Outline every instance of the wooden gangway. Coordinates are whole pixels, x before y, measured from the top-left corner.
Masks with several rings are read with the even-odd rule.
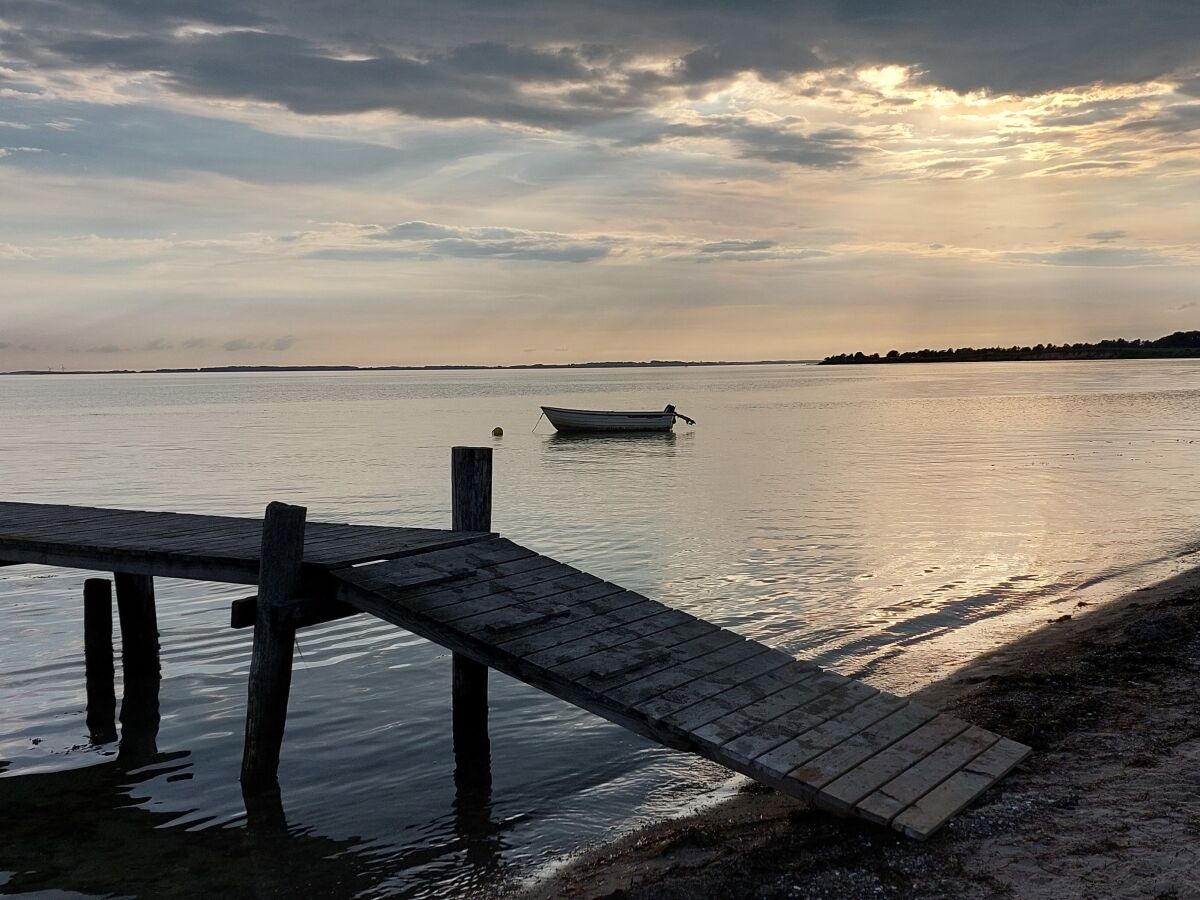
[[[825,809],[875,822],[923,839],[1025,758],[1029,748],[969,723],[829,671],[613,584],[490,533],[485,516],[476,511],[478,530],[436,530],[305,522],[300,508],[272,504],[267,520],[0,502],[0,561],[120,572],[116,583],[122,628],[138,632],[136,614],[154,616],[150,578],[160,576],[261,585],[258,596],[234,602],[230,624],[255,627],[243,785],[273,781],[282,737],[295,629],[356,613],[369,613],[454,651],[456,728],[464,708],[486,703],[486,667],[497,670],[675,749],[693,752]],[[471,499],[467,489],[456,491],[456,505]],[[486,486],[490,498],[490,452],[486,457]]]

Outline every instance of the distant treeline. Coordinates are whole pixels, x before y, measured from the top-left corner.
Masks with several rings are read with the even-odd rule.
[[[902,352],[893,349],[884,355],[857,353],[830,356],[821,361],[821,365],[946,362],[1102,359],[1200,357],[1200,330],[1174,333],[1156,340],[1122,339],[1103,340],[1097,343],[1045,344],[1006,347],[929,349]]]

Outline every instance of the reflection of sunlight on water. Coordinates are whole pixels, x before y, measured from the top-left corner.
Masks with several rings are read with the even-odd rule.
[[[272,498],[308,504],[311,518],[444,527],[448,509],[448,447],[460,443],[496,447],[495,527],[515,539],[609,579],[886,687],[908,690],[1035,626],[1194,562],[1200,525],[1200,485],[1194,476],[1200,429],[1200,365],[1189,361],[893,367],[865,370],[786,368],[626,371],[12,379],[0,381],[0,403],[22,422],[0,454],[10,498],[258,515]],[[289,833],[337,841],[350,870],[398,892],[421,896],[467,894],[501,872],[521,872],[616,829],[677,810],[724,778],[718,769],[665,750],[506,678],[492,679],[491,788],[474,806],[455,779],[447,713],[449,653],[380,622],[354,618],[301,632],[281,776]],[[250,636],[228,628],[228,603],[245,588],[159,582],[163,658],[161,752],[186,754],[186,771],[163,767],[117,778],[108,813],[129,804],[161,814],[166,832],[247,825],[237,781]],[[35,772],[54,776],[109,762],[114,748],[86,746],[79,651],[81,574],[14,566],[0,571],[6,629],[0,636],[0,804]],[[602,408],[660,407],[670,401],[698,416],[701,425],[664,434],[573,436],[529,432],[539,403]],[[57,800],[66,816],[82,797]]]

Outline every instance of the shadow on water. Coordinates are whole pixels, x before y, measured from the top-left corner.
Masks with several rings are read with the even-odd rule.
[[[367,890],[378,882],[378,875],[350,852],[353,843],[314,836],[289,828],[278,793],[247,803],[246,828],[210,828],[198,831],[166,827],[178,814],[143,809],[130,800],[132,790],[159,777],[181,777],[191,766],[188,751],[156,754],[148,763],[132,771],[120,760],[80,769],[0,779],[0,808],[4,809],[5,839],[0,844],[0,870],[14,873],[0,890],[0,894],[58,890],[97,894],[163,898],[204,896],[237,897],[343,897]]]
[[[0,807],[4,812],[4,840],[0,842],[0,873],[12,873],[6,882],[0,877],[0,895],[57,890],[90,894],[164,898],[207,896],[231,898],[378,896],[419,892],[420,874],[412,871],[449,855],[462,858],[461,885],[494,886],[504,881],[503,834],[516,823],[492,820],[491,777],[486,754],[468,753],[460,757],[455,775],[454,840],[449,844],[384,855],[359,838],[336,839],[314,835],[305,825],[289,824],[279,790],[246,797],[245,827],[211,827],[199,830],[170,826],[181,814],[148,809],[132,797],[151,791],[154,780],[190,777],[189,751],[176,751],[138,760],[136,768],[120,758],[90,767],[0,779]]]
[[[116,757],[89,767],[0,778],[3,839],[0,843],[0,895],[68,891],[88,894],[164,898],[205,896],[240,898],[382,896],[421,893],[422,868],[449,857],[462,860],[458,882],[465,888],[494,886],[505,880],[503,834],[517,823],[493,819],[490,741],[486,732],[456,736],[452,841],[385,854],[358,837],[337,839],[315,835],[306,825],[289,825],[279,788],[245,796],[245,827],[211,827],[198,830],[172,825],[182,814],[152,810],[134,797],[152,795],[155,780],[175,781],[192,778],[190,751],[159,752],[161,677],[157,660],[142,669],[127,668],[120,715],[121,735]],[[100,732],[110,734],[110,724],[92,717]],[[440,877],[432,874],[426,887],[436,887]],[[0,774],[10,767],[10,761],[0,759]]]

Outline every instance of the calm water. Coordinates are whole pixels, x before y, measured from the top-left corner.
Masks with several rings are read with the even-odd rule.
[[[0,378],[0,471],[5,499],[255,515],[273,498],[305,504],[310,518],[440,527],[448,525],[448,448],[455,444],[495,444],[495,527],[516,540],[733,629],[894,689],[915,688],[1053,617],[1182,569],[1200,540],[1200,362],[1158,361],[831,368],[796,367],[530,372]],[[24,566],[0,569],[0,808],[42,809],[41,822],[0,820],[0,893],[52,888],[95,895],[186,896],[205,890],[235,897],[304,891],[307,896],[463,896],[528,873],[585,844],[677,810],[724,779],[719,769],[665,750],[502,676],[492,676],[492,789],[456,789],[448,710],[449,653],[380,622],[359,618],[301,632],[281,774],[284,826],[250,829],[237,781],[251,634],[228,629],[228,602],[245,588],[159,581],[164,673],[157,759],[132,771],[115,763],[115,745],[90,746],[85,735],[80,574]],[[531,434],[539,403],[599,408],[660,407],[669,401],[700,422],[671,436],[585,440],[557,438],[545,424]]]

